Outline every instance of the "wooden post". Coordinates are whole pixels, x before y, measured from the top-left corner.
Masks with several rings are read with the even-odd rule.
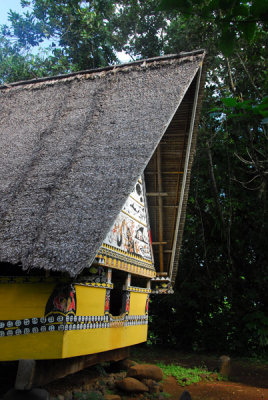
[[[106,280],[107,278],[107,283],[111,283],[112,281],[112,269],[110,268],[108,268],[107,273]]]
[[[158,210],[159,238],[159,254],[160,272],[164,272],[164,259],[163,246],[162,241],[163,243],[163,200],[161,196],[159,196],[158,199],[158,203],[159,207]],[[162,185],[161,164],[161,157],[160,146],[158,146],[157,149],[157,172],[158,190],[160,194],[162,191]]]
[[[34,382],[34,378],[36,371],[36,361],[31,359],[29,359],[24,360],[19,360],[18,368],[17,373],[15,385],[15,389],[20,390],[30,390],[33,386]]]
[[[130,285],[131,287],[131,275],[132,274],[128,273],[126,279],[125,284],[126,290]]]

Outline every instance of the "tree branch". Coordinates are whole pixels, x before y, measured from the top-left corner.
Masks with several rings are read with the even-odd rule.
[[[236,89],[232,76],[231,69],[229,61],[229,59],[230,58],[226,57],[226,61],[228,74],[230,83],[230,89],[233,94],[236,94]]]
[[[259,98],[263,98],[263,97],[259,90],[255,84],[248,70],[239,53],[236,53],[236,54],[240,61],[242,66],[248,77],[250,82],[255,90],[256,90],[257,94],[261,97]]]
[[[214,191],[214,196],[217,208],[218,213],[220,218],[221,224],[224,232],[225,234],[225,223],[223,215],[219,198],[219,194],[215,177],[213,167],[213,163],[212,158],[211,149],[208,142],[206,144],[207,152],[209,163],[209,170],[211,178],[213,191]]]

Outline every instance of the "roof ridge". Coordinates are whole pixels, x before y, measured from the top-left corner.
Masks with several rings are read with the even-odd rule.
[[[127,63],[118,64],[109,66],[86,70],[83,70],[66,74],[57,75],[25,80],[9,83],[5,83],[2,85],[0,85],[0,89],[6,89],[11,88],[17,86],[29,84],[38,83],[55,80],[60,80],[79,75],[90,74],[98,73],[104,71],[108,71],[116,69],[121,69],[127,67],[155,62],[156,61],[164,61],[172,59],[176,59],[185,58],[201,54],[205,55],[206,51],[203,49],[201,49],[188,52],[181,52],[177,54],[172,54],[138,60]]]

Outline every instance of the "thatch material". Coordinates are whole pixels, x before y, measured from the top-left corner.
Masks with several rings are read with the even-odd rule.
[[[42,268],[68,272],[73,277],[92,262],[108,230],[138,178],[146,166],[192,81],[204,57],[204,51],[191,54],[158,58],[97,71],[73,74],[63,77],[44,79],[30,83],[24,82],[3,87],[1,91],[0,174],[0,262],[21,263],[24,269],[33,268]]]

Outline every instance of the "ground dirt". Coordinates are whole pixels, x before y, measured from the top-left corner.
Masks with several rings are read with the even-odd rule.
[[[183,387],[179,385],[174,377],[170,376],[165,378],[164,383],[164,392],[171,396],[165,399],[178,400],[181,393],[186,389],[190,392],[193,400],[268,400],[268,365],[263,362],[231,358],[231,374],[228,381],[218,381],[215,373],[215,380],[211,382],[202,382]],[[122,373],[106,366],[99,366],[97,367],[91,367],[72,375],[46,385],[45,388],[54,397],[67,392],[71,392],[83,390],[96,390],[104,393],[108,385],[122,376]],[[216,371],[218,366],[218,359],[220,355],[213,356],[194,354],[186,354],[169,349],[159,348],[152,348],[148,346],[138,346],[131,352],[131,359],[138,362],[155,363],[163,362],[168,364],[172,363],[180,365],[184,367],[205,366],[211,371]],[[16,373],[16,363],[0,363],[0,397],[13,386]],[[123,400],[135,399],[133,396],[128,397],[124,394]],[[136,399],[142,399],[143,395],[138,395]]]
[[[202,382],[183,387],[179,385],[174,377],[167,377],[164,381],[164,391],[171,395],[170,400],[177,400],[182,392],[186,389],[190,392],[193,400],[268,400],[268,364],[264,362],[259,362],[250,360],[231,358],[231,373],[229,379],[225,381]],[[158,348],[150,351],[148,347],[146,352],[144,347],[137,347],[134,354],[137,360],[153,363],[163,362],[168,364],[173,363],[185,367],[205,366],[209,371],[217,371],[219,356],[212,355],[186,354],[169,349]]]

